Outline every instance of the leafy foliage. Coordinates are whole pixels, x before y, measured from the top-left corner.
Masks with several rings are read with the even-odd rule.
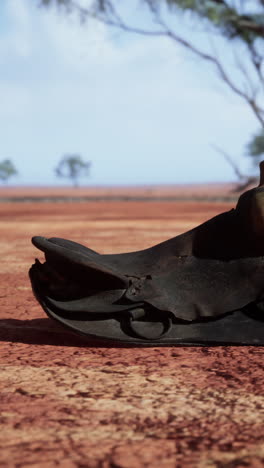
[[[77,187],[80,178],[89,176],[90,169],[91,163],[87,161],[83,161],[80,155],[76,154],[70,154],[64,156],[59,163],[55,170],[56,175],[60,177],[64,177],[70,179],[75,187]]]
[[[152,9],[156,10],[166,4],[172,12],[182,11],[191,13],[201,20],[206,20],[214,27],[220,30],[223,35],[229,39],[238,38],[248,44],[252,44],[257,39],[264,38],[264,0],[256,0],[249,2],[245,1],[219,0],[141,0],[141,2],[146,4]],[[92,2],[87,2],[88,7],[84,8],[85,2],[78,2],[71,0],[42,0],[43,5],[48,6],[56,4],[60,7],[64,7],[70,11],[76,9],[80,6],[79,10],[92,12],[99,15],[102,13],[112,13],[116,11],[115,6],[118,5],[118,0],[95,0]]]
[[[264,4],[263,0],[255,0],[255,2],[251,2],[253,12],[247,11],[243,11],[249,2],[238,2],[222,0],[166,0],[166,2],[170,8],[176,8],[188,11],[200,17],[200,18],[208,20],[213,26],[217,28],[229,39],[239,38],[247,44],[251,44],[257,39],[261,37],[264,38],[264,11],[262,11]]]
[[[0,162],[0,180],[3,182],[7,182],[10,177],[17,175],[18,172],[17,171],[14,165],[11,160],[7,159],[6,159]]]
[[[247,150],[248,154],[253,157],[255,157],[259,159],[262,159],[264,156],[264,129],[261,129],[253,138],[248,145]]]

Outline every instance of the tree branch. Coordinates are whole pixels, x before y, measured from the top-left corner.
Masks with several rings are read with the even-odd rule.
[[[150,30],[134,27],[126,23],[123,19],[117,12],[111,0],[103,0],[103,6],[98,14],[98,0],[96,2],[95,8],[82,7],[79,3],[74,0],[68,0],[65,6],[78,12],[82,21],[87,18],[92,18],[112,27],[120,29],[127,32],[145,36],[160,37],[168,37],[197,56],[210,63],[215,67],[221,78],[228,86],[232,91],[246,101],[263,128],[264,126],[264,109],[260,108],[256,102],[254,97],[238,87],[236,83],[230,78],[220,60],[206,52],[200,49],[188,40],[180,36],[173,31],[169,27],[164,21],[161,16],[158,9],[151,0],[144,0],[153,16],[160,28],[156,30]],[[252,53],[255,52],[255,66],[262,77],[261,67],[258,62],[258,55],[252,45]],[[226,5],[224,0],[212,0]]]
[[[224,158],[232,168],[236,176],[239,180],[241,180],[245,179],[245,175],[241,172],[238,166],[234,161],[232,157],[221,148],[215,145],[216,144],[211,144],[212,148],[217,152],[223,156]]]
[[[217,152],[222,155],[230,166],[231,166],[237,177],[240,182],[237,185],[233,191],[235,192],[239,192],[243,191],[248,188],[251,184],[255,184],[258,180],[259,179],[255,176],[247,176],[241,172],[237,164],[235,163],[233,158],[227,153],[224,150],[213,144],[212,143],[212,148]]]
[[[92,9],[80,6],[78,3],[73,0],[69,0],[70,7],[74,10],[78,12],[81,18],[90,18],[95,19],[105,24],[125,31],[131,33],[148,36],[166,36],[165,32],[161,30],[146,30],[141,28],[137,28],[126,24],[121,17],[116,11],[111,1],[105,1],[104,3],[108,10],[109,11],[105,10],[100,14]]]
[[[250,96],[244,91],[239,88],[231,79],[228,75],[226,71],[220,61],[214,56],[210,54],[199,49],[190,42],[174,33],[162,19],[157,9],[151,5],[151,10],[155,17],[157,22],[163,29],[167,36],[184,47],[200,57],[204,60],[213,64],[217,70],[219,74],[222,79],[229,87],[234,93],[238,95],[246,101],[261,124],[264,128],[264,110],[260,108],[255,101],[254,96]],[[146,0],[148,4],[150,0]]]
[[[263,69],[264,62],[264,56],[261,56],[255,48],[253,44],[248,44],[248,48],[252,63],[254,67],[261,84],[262,84],[264,91],[264,68]]]

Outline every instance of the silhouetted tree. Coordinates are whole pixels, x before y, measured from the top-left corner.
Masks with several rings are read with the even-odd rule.
[[[63,157],[56,168],[55,167],[55,172],[58,177],[64,177],[70,179],[75,187],[78,187],[80,178],[89,176],[91,164],[91,162],[83,161],[80,155],[76,154],[68,154]]]
[[[18,172],[15,167],[11,160],[7,159],[0,161],[0,180],[5,183],[6,182],[7,182],[9,178],[18,174]]]

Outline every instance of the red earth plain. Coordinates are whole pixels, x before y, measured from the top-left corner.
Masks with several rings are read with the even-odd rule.
[[[263,383],[264,355],[262,347],[196,347],[132,348],[100,347],[70,332],[48,319],[32,295],[27,272],[36,255],[43,258],[29,242],[32,235],[64,237],[80,242],[100,252],[109,253],[142,249],[174,236],[233,206],[234,202],[187,201],[153,202],[92,201],[79,203],[70,202],[56,203],[0,203],[1,284],[0,299],[0,355],[1,365],[0,398],[1,406],[0,467],[77,468],[176,468],[224,468],[243,467],[260,468],[264,466],[264,388]]]

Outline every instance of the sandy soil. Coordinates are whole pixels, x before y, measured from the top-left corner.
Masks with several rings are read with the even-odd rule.
[[[98,347],[74,335],[47,319],[32,295],[26,272],[37,254],[30,242],[31,235],[60,236],[81,242],[98,251],[108,253],[134,250],[144,248],[184,231],[220,212],[232,208],[230,203],[113,203],[24,204],[0,204],[1,289],[0,294],[0,358],[1,366],[0,399],[1,403],[0,466],[8,467],[123,468],[197,467],[202,468],[262,467],[264,463],[264,432],[263,347],[170,348],[116,348]]]
[[[214,198],[235,199],[237,192],[236,193],[237,184],[233,183],[213,183],[209,184],[191,184],[142,186],[98,187],[89,186],[76,188],[64,186],[58,187],[24,187],[0,186],[0,199],[5,198],[34,197],[32,198],[74,197],[92,197],[107,198],[111,197],[130,198],[190,198],[199,199]]]

